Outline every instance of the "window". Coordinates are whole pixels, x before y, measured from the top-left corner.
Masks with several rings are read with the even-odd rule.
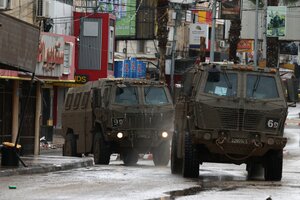
[[[87,107],[87,105],[89,97],[90,92],[85,92],[81,103],[81,108],[83,109]]]
[[[93,106],[97,108],[100,107],[101,107],[101,91],[100,89],[97,89],[93,90]]]
[[[80,101],[81,97],[81,93],[77,93],[75,97],[74,103],[73,106],[74,109],[77,109],[79,106]]]
[[[73,98],[73,94],[68,94],[67,97],[65,105],[65,109],[68,110],[70,109]]]
[[[83,30],[83,36],[98,37],[99,23],[97,22],[87,21],[82,22],[84,23]]]
[[[207,93],[219,96],[236,96],[237,94],[237,74],[235,73],[228,73],[225,71],[223,72],[215,71],[213,72],[209,72],[208,75],[207,81],[205,87],[204,92]]]
[[[138,104],[138,98],[137,87],[117,87],[116,90],[115,103],[121,104],[132,105]]]
[[[148,104],[165,104],[169,103],[168,99],[166,95],[165,91],[163,87],[145,87],[144,90],[145,103]]]
[[[104,101],[104,106],[108,105],[110,98],[109,99],[110,93],[109,94],[110,88],[105,88],[104,93],[104,97],[103,95]]]
[[[271,76],[254,75],[250,74],[251,75],[247,75],[247,87],[246,96],[247,98],[264,99],[278,98],[279,96],[278,92],[275,78]]]

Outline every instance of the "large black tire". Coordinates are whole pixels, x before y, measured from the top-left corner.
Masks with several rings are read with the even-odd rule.
[[[110,150],[109,145],[105,143],[104,139],[102,138],[101,133],[97,133],[94,138],[93,148],[94,160],[95,164],[99,164],[108,165],[110,161],[110,154],[111,154]]]
[[[124,163],[126,166],[130,166],[135,165],[138,161],[139,156],[137,152],[135,150],[132,150],[128,151],[122,154],[122,159]]]
[[[199,158],[198,156],[199,152],[195,145],[193,143],[192,145],[191,137],[189,132],[186,132],[185,135],[184,151],[183,162],[183,166],[182,173],[183,177],[190,178],[198,178],[199,176]]]
[[[154,149],[153,154],[153,161],[156,167],[157,166],[167,166],[169,162],[170,158],[170,142],[168,141],[164,141],[166,142],[162,142],[159,146]]]
[[[263,173],[263,168],[261,164],[257,163],[248,163],[246,166],[247,174],[248,172],[247,178],[248,180],[252,180],[257,178],[261,176]]]
[[[180,174],[182,171],[182,159],[179,159],[177,156],[177,151],[178,137],[177,132],[174,132],[173,135],[171,149],[171,173],[174,174]]]
[[[66,135],[65,142],[63,148],[63,156],[70,156],[74,157],[78,156],[77,151],[77,144],[75,135],[72,133],[67,133]]]
[[[282,177],[282,173],[283,157],[283,151],[281,150],[277,150],[279,151],[272,151],[267,153],[265,161],[266,161],[265,164],[264,176],[266,181],[281,181]]]

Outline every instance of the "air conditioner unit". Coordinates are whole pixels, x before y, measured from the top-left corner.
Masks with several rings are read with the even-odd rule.
[[[0,0],[0,10],[6,10],[8,8],[9,4],[9,0]]]
[[[36,0],[36,16],[39,17],[49,17],[49,13],[50,3],[48,0]]]
[[[224,48],[226,44],[225,45],[225,41],[221,40],[220,42],[219,40],[219,47]]]

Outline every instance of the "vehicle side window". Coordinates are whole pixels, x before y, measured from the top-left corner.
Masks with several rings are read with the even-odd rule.
[[[74,103],[73,106],[74,109],[78,109],[81,98],[81,93],[77,93],[75,97]]]
[[[249,74],[248,76],[247,74],[247,86],[246,97],[248,98],[263,99],[267,99],[278,98],[279,96],[278,92],[275,78],[271,76],[266,76]]]
[[[65,105],[65,109],[68,110],[71,108],[71,104],[73,99],[74,94],[68,94],[67,97]]]
[[[93,105],[96,109],[97,108],[101,107],[101,91],[100,89],[97,89],[93,90]]]
[[[207,82],[206,83],[205,87],[204,92],[207,93],[219,96],[236,96],[237,94],[237,74],[235,73],[229,73],[225,71],[226,72],[208,72]]]
[[[109,94],[110,96],[109,92],[110,90],[109,89],[111,88],[105,88],[103,97],[104,101],[103,103],[106,105],[104,105],[105,107],[109,104],[107,104],[109,100]]]
[[[83,98],[81,104],[81,108],[84,109],[87,107],[88,100],[89,98],[90,92],[85,92],[83,96]]]

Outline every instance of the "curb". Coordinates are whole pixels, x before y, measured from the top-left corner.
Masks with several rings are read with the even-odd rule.
[[[300,126],[300,121],[299,123],[295,122],[291,122],[289,123],[285,123],[285,126]]]
[[[92,166],[94,165],[94,161],[93,158],[86,157],[76,161],[74,161],[70,163],[52,164],[43,164],[35,166],[31,166],[19,168],[14,168],[0,169],[0,177],[18,175],[23,175],[34,174],[51,172],[64,170],[68,170],[78,168]]]

